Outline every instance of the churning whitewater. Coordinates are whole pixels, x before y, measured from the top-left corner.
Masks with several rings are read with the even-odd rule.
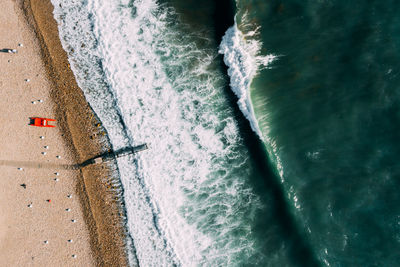
[[[253,79],[262,68],[266,68],[277,58],[273,54],[264,56],[260,55],[260,52],[262,44],[259,40],[253,38],[258,35],[258,29],[242,33],[238,28],[235,21],[235,25],[228,29],[223,38],[218,52],[224,55],[224,61],[228,67],[228,73],[231,79],[230,85],[233,91],[238,98],[238,104],[241,111],[249,121],[253,131],[257,133],[260,138],[264,139],[257,122],[251,101],[250,92],[251,83]]]
[[[54,16],[59,25],[60,38],[77,80],[87,99],[101,120],[115,149],[149,142],[151,149],[139,155],[118,159],[119,175],[124,191],[124,198],[127,214],[127,227],[133,242],[130,251],[130,264],[148,266],[238,265],[249,262],[261,253],[254,230],[255,218],[258,212],[264,208],[258,197],[253,191],[248,182],[252,167],[231,108],[223,92],[225,84],[223,74],[215,62],[218,51],[201,47],[196,43],[197,33],[180,34],[185,29],[172,8],[158,5],[155,0],[132,1],[70,0],[52,0],[54,7]],[[241,77],[232,79],[232,86],[239,97],[242,110],[254,116],[250,107],[247,90],[254,71]],[[221,48],[227,62],[234,60],[235,55],[230,55],[230,41],[226,38]],[[235,76],[237,72],[230,70],[231,77]]]

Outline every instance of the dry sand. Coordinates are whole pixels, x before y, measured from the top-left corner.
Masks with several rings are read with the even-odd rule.
[[[127,266],[125,239],[126,234],[122,224],[124,214],[110,169],[113,164],[88,166],[83,170],[67,170],[53,165],[74,164],[95,156],[108,149],[107,139],[102,128],[77,85],[68,64],[66,55],[60,44],[56,25],[52,15],[52,7],[49,1],[38,0],[26,1],[3,0],[0,12],[0,49],[9,48],[19,50],[16,54],[0,53],[0,90],[1,94],[0,133],[0,220],[0,266]],[[56,128],[40,128],[27,125],[31,116],[57,118]],[[43,168],[37,168],[39,163],[45,163]]]

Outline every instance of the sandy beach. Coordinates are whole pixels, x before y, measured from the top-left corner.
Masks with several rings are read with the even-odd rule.
[[[0,14],[0,49],[16,49],[17,53],[0,52],[0,74],[1,108],[0,155],[0,191],[0,266],[126,266],[125,230],[122,226],[123,211],[112,175],[113,163],[89,166],[82,170],[67,170],[61,166],[75,164],[100,154],[109,149],[105,132],[76,84],[65,53],[58,38],[57,26],[52,16],[52,4],[48,1],[22,1],[4,0]],[[56,118],[55,129],[29,126],[29,117]]]

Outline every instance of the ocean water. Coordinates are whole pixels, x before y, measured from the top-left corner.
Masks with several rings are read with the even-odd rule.
[[[399,183],[399,156],[400,146],[397,139],[399,126],[399,66],[400,30],[399,3],[395,1],[370,1],[366,2],[324,1],[238,1],[237,24],[244,33],[252,31],[258,26],[258,36],[249,40],[256,40],[263,43],[258,56],[273,54],[277,56],[267,69],[261,70],[251,85],[251,99],[263,139],[269,148],[270,159],[275,162],[288,201],[291,205],[296,224],[305,231],[309,246],[322,266],[400,266],[400,215],[398,187]]]
[[[109,0],[51,0],[54,6],[54,16],[59,25],[60,37],[79,85],[106,129],[114,149],[149,143],[150,149],[133,156],[118,159],[116,174],[123,188],[130,265],[136,266],[399,266],[400,216],[397,190],[398,178],[396,132],[399,119],[397,82],[399,37],[398,5],[393,1],[375,1],[353,4],[340,1],[254,1]]]

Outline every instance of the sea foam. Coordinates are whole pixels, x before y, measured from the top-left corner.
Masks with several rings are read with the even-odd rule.
[[[215,62],[216,52],[208,48],[199,48],[195,41],[200,35],[189,31],[182,34],[177,17],[173,10],[152,0],[134,1],[86,1],[52,0],[54,7],[54,16],[58,22],[61,40],[79,85],[106,129],[114,148],[137,145],[146,142],[150,143],[150,149],[137,155],[118,159],[117,163],[124,192],[124,199],[127,215],[127,227],[131,236],[134,249],[130,250],[130,262],[146,266],[179,266],[208,265],[213,266],[239,264],[259,253],[252,224],[257,213],[262,207],[259,199],[250,188],[248,181],[252,168],[249,162],[247,150],[240,137],[232,110],[224,96],[224,79]]]
[[[276,56],[271,54],[264,56],[260,54],[262,43],[253,37],[257,35],[258,29],[244,33],[239,30],[235,21],[234,26],[230,27],[225,34],[220,45],[219,53],[224,54],[224,61],[228,68],[228,74],[230,77],[230,86],[232,90],[238,98],[238,104],[240,109],[244,115],[249,121],[253,131],[257,133],[260,138],[263,139],[263,135],[259,127],[253,108],[250,95],[251,83],[259,70],[266,67],[276,59]]]

